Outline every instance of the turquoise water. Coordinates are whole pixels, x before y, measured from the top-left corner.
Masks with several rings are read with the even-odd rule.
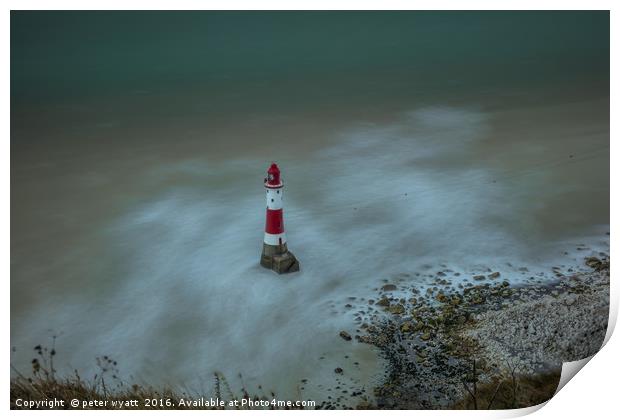
[[[328,97],[347,102],[348,95],[359,96],[361,87],[369,97],[404,93],[401,89],[435,91],[450,88],[473,90],[516,83],[553,83],[581,78],[609,78],[609,13],[595,12],[214,12],[13,12],[11,24],[11,97],[16,104],[33,100],[61,100],[67,98],[92,98],[99,95],[122,94],[132,90],[195,88],[213,89],[218,97],[225,98],[229,90],[251,87],[240,95],[245,100],[264,102],[273,107],[302,93],[317,101]],[[290,90],[290,84],[304,84]]]

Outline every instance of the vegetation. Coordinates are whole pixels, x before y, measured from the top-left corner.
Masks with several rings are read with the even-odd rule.
[[[51,348],[39,345],[34,348],[37,357],[32,360],[32,375],[26,376],[12,366],[14,376],[11,380],[10,393],[12,410],[25,407],[16,405],[15,401],[59,400],[64,401],[64,408],[70,408],[70,401],[76,399],[81,402],[99,401],[103,404],[81,406],[78,408],[109,409],[220,409],[227,408],[210,405],[197,407],[181,403],[181,400],[199,400],[200,396],[165,388],[158,389],[135,384],[127,385],[120,379],[116,361],[106,355],[96,358],[98,373],[90,380],[85,380],[76,371],[69,377],[59,378],[54,367],[56,353],[54,336]],[[520,375],[515,367],[509,365],[502,371],[497,370],[491,379],[483,382],[478,379],[480,375],[489,374],[484,362],[471,360],[471,371],[462,382],[467,396],[450,407],[454,409],[509,409],[537,405],[551,398],[556,390],[560,375],[559,370],[533,375]],[[237,396],[221,373],[214,373],[214,392],[206,399],[223,401],[240,400],[266,401],[275,398],[275,394],[250,396],[245,386]],[[377,409],[375,405],[364,399],[356,408],[360,409]],[[135,400],[134,404],[126,403]],[[258,389],[262,394],[262,386]]]
[[[160,389],[136,384],[129,385],[123,382],[119,375],[116,361],[108,356],[96,357],[98,372],[91,380],[82,379],[77,370],[70,376],[62,378],[58,377],[54,364],[56,354],[55,343],[57,338],[53,336],[51,348],[38,345],[33,348],[37,356],[31,360],[32,374],[27,376],[11,365],[14,376],[11,380],[10,389],[11,409],[23,409],[23,405],[16,404],[17,401],[28,401],[59,400],[65,403],[57,408],[71,408],[70,402],[77,399],[81,404],[76,408],[92,409],[224,409],[229,407],[212,403],[244,400],[257,402],[272,400],[277,396],[272,392],[265,396],[260,385],[258,386],[260,394],[251,395],[244,386],[238,394],[234,393],[225,377],[220,373],[214,373],[214,394],[206,397],[178,391],[164,387]],[[207,401],[204,405],[196,406],[188,401]],[[294,409],[303,407],[276,407],[268,405],[263,408],[271,408]],[[87,404],[96,400],[97,404]]]
[[[514,369],[507,371],[505,376],[498,376],[489,381],[478,385],[475,372],[471,383],[463,382],[469,396],[455,404],[450,408],[457,409],[509,409],[535,406],[551,399],[556,391],[560,377],[560,370],[556,370],[545,373],[541,373],[533,375],[518,375]]]

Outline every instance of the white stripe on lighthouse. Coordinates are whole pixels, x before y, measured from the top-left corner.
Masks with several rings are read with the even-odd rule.
[[[266,188],[267,210],[279,210],[283,208],[282,198],[283,188]],[[284,245],[286,242],[286,236],[284,230],[282,233],[276,234],[269,233],[265,232],[264,237],[264,243],[268,245],[275,245],[273,246]]]
[[[268,245],[282,245],[286,243],[286,236],[284,232],[280,234],[270,234],[265,232],[264,237],[264,243]]]
[[[271,210],[277,210],[283,208],[282,198],[283,192],[282,188],[274,189],[270,188],[266,188],[266,192],[267,208]]]

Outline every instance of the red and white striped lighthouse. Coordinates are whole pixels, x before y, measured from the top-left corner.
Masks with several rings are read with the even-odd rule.
[[[266,212],[266,221],[264,238],[263,251],[261,257],[261,265],[282,274],[299,270],[299,264],[296,258],[292,253],[288,251],[284,226],[283,213],[283,185],[279,168],[275,163],[272,163],[267,172],[267,177],[264,181],[266,192],[267,207]]]

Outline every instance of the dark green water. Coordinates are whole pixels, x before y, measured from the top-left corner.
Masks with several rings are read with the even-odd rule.
[[[213,91],[226,102],[227,93],[249,86],[241,95],[243,100],[267,102],[276,108],[279,101],[300,101],[296,95],[304,94],[317,101],[327,98],[347,102],[351,95],[369,100],[380,96],[452,89],[475,91],[493,86],[529,83],[555,83],[586,78],[607,80],[609,76],[609,14],[604,12],[117,12],[13,12],[11,23],[11,97],[15,104],[31,101],[53,101],[71,98],[92,98],[102,95],[121,94],[134,90],[169,90],[199,86]]]

